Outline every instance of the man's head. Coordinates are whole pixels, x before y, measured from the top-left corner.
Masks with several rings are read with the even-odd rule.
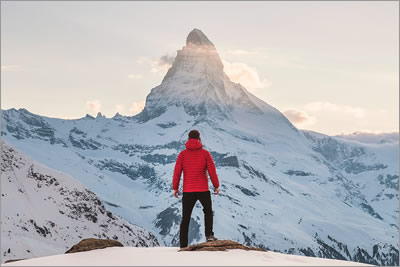
[[[200,141],[200,135],[199,131],[195,130],[191,130],[188,135],[189,139],[199,139]]]

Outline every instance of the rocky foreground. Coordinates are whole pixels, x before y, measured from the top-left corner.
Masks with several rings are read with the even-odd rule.
[[[220,240],[212,242],[196,244],[182,249],[175,247],[123,247],[117,242],[110,240],[86,239],[73,246],[68,253],[52,256],[28,259],[4,264],[4,266],[195,266],[286,266],[366,266],[368,265],[355,262],[284,254],[246,246],[230,240]]]
[[[185,248],[182,248],[178,251],[225,251],[229,249],[239,249],[248,250],[265,251],[266,253],[266,250],[260,248],[245,246],[237,242],[236,242],[229,240],[218,240],[216,241],[210,242],[206,242],[189,246]]]

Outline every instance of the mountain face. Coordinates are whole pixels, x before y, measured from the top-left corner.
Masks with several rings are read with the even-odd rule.
[[[281,120],[286,126],[295,130],[294,126],[278,111],[272,107],[258,99],[239,84],[233,83],[224,72],[222,62],[215,47],[200,30],[194,29],[187,37],[186,45],[183,49],[178,51],[172,66],[168,71],[160,85],[152,89],[146,100],[145,110],[135,117],[136,121],[142,123],[158,117],[164,114],[174,106],[178,108],[182,107],[185,113],[191,116],[195,123],[207,121],[216,123],[221,120],[227,120],[231,123],[240,123],[240,118],[234,113],[250,113],[255,116],[265,119],[266,113],[269,120]]]
[[[153,234],[114,215],[106,209],[98,197],[91,191],[69,176],[46,167],[32,160],[8,144],[1,141],[2,150],[1,159],[1,243],[2,263],[9,259],[30,258],[63,253],[82,239],[92,237],[107,239],[116,239],[125,245],[141,247],[155,246],[159,245],[157,240]]]
[[[229,80],[225,73],[215,46],[199,29],[191,32],[160,85],[152,89],[147,97],[144,110],[136,116],[128,117],[117,114],[112,118],[86,116],[75,120],[65,120],[40,116],[23,109],[2,110],[2,138],[37,161],[74,177],[98,195],[112,212],[153,232],[164,246],[179,245],[179,228],[181,217],[181,200],[172,197],[172,178],[175,161],[184,144],[191,129],[199,129],[204,147],[212,153],[221,184],[219,196],[213,195],[214,231],[218,238],[235,240],[244,244],[292,254],[349,260],[380,265],[396,265],[398,261],[398,143],[363,144],[349,140],[297,129],[277,110],[247,91],[244,87]],[[204,225],[201,207],[197,202],[190,222],[189,241],[193,243],[204,241]]]

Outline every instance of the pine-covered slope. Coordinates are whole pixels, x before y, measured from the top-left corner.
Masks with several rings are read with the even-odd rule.
[[[147,97],[144,111],[133,117],[117,115],[112,118],[86,116],[76,120],[65,120],[35,115],[24,109],[10,109],[2,112],[2,137],[35,160],[75,177],[96,193],[114,213],[155,233],[164,245],[177,245],[179,241],[179,228],[182,204],[171,195],[173,167],[177,156],[183,148],[190,129],[199,129],[205,147],[214,156],[221,185],[220,196],[213,196],[214,220],[214,231],[218,237],[235,240],[243,243],[288,253],[350,260],[382,265],[398,262],[398,143],[365,144],[296,129],[279,111],[250,93],[242,85],[231,82],[224,73],[222,64],[215,47],[201,31],[195,29],[189,35],[183,48],[179,50],[173,64],[160,85],[152,89]],[[203,241],[203,217],[199,203],[193,213],[189,237],[191,242]]]
[[[1,157],[1,256],[2,262],[10,259],[29,258],[63,253],[82,239],[87,238],[116,239],[125,245],[142,247],[155,246],[159,245],[153,234],[114,215],[106,209],[98,197],[80,183],[69,176],[49,168],[32,160],[5,142],[1,141],[2,152]]]

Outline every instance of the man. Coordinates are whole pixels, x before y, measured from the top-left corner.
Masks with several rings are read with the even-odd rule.
[[[219,194],[219,182],[214,162],[210,153],[203,148],[200,137],[200,133],[196,130],[189,131],[189,138],[185,144],[186,149],[180,152],[175,165],[173,180],[173,184],[174,196],[178,199],[180,178],[183,170],[183,187],[182,210],[182,218],[180,228],[180,247],[182,248],[188,246],[188,232],[191,215],[195,203],[199,200],[203,207],[205,226],[205,234],[207,242],[218,240],[214,237],[213,228],[213,213],[212,209],[211,196],[208,185],[208,177],[205,170],[207,170],[210,176],[214,189],[215,194]]]

